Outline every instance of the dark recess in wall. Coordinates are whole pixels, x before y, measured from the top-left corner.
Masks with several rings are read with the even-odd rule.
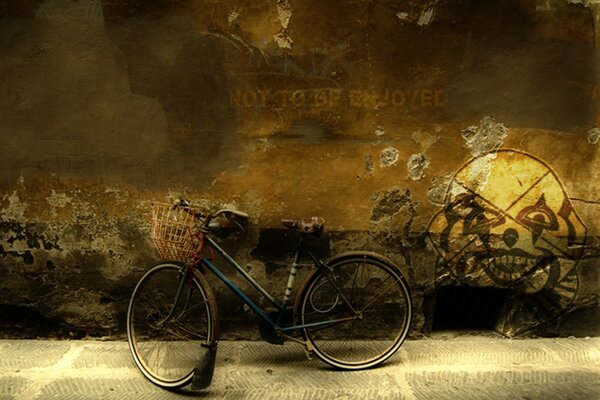
[[[505,289],[486,287],[452,286],[443,286],[437,289],[435,303],[435,307],[433,319],[433,331],[450,330],[494,330],[501,315],[501,309],[510,291]]]
[[[33,308],[22,306],[6,304],[0,304],[0,339],[5,338],[34,339],[40,337],[62,339],[80,339],[86,336],[86,332],[69,325],[56,319],[46,317]]]

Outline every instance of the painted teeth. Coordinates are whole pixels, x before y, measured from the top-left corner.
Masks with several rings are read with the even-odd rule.
[[[526,263],[526,259],[522,258],[524,257],[517,256],[515,257],[515,261],[518,265],[522,265]]]
[[[539,258],[516,255],[505,254],[495,257],[487,258],[483,258],[475,256],[470,257],[466,260],[468,265],[476,269],[478,265],[488,269],[490,274],[492,274],[504,281],[514,281],[522,276],[522,274],[534,267],[539,263]]]

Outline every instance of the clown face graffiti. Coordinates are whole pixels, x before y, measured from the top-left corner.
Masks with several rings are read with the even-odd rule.
[[[442,283],[447,280],[473,286],[491,286],[512,289],[517,292],[543,299],[544,305],[538,305],[536,313],[542,312],[552,316],[568,307],[574,299],[578,284],[575,268],[581,256],[581,251],[586,238],[586,228],[575,211],[558,177],[544,162],[530,155],[514,150],[504,149],[475,158],[468,162],[456,172],[449,185],[444,208],[434,216],[429,226],[429,235],[444,262],[436,269],[436,283]]]

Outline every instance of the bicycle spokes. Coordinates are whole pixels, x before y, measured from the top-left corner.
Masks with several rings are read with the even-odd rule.
[[[128,312],[128,337],[132,354],[137,365],[147,378],[162,387],[178,387],[185,384],[191,380],[196,361],[200,355],[199,344],[209,342],[214,332],[212,307],[204,289],[196,279],[186,275],[182,266],[167,263],[156,266],[144,275],[134,290]]]
[[[326,272],[321,271],[314,274],[308,284],[299,310],[306,338],[314,348],[315,354],[332,365],[347,369],[358,369],[379,363],[391,356],[399,347],[407,334],[411,316],[410,294],[399,273],[395,268],[373,258],[357,257],[341,259],[337,262],[332,262],[330,270]]]

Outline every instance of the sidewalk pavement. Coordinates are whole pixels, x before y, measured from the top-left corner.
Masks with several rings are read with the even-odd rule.
[[[178,399],[198,397],[213,399],[307,399],[395,399],[422,400],[449,399],[596,400],[600,400],[600,338],[523,339],[517,340],[486,336],[437,335],[433,338],[407,341],[392,359],[380,367],[364,371],[349,372],[332,370],[318,360],[307,361],[302,347],[290,343],[280,346],[259,342],[220,341],[214,378],[210,389],[197,393],[189,392],[175,393],[158,388],[144,378],[133,363],[126,342],[22,340],[0,340],[0,400],[71,399],[83,400],[92,399]]]

